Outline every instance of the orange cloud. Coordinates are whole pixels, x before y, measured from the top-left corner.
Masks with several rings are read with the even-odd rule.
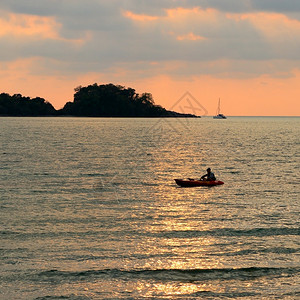
[[[61,36],[60,36],[59,32],[62,26],[61,24],[56,21],[54,17],[38,16],[34,15],[18,14],[8,14],[6,18],[0,19],[0,37],[8,36],[12,36],[17,39],[28,38],[50,39],[70,42],[76,45],[81,45],[91,38],[89,32],[83,38],[77,39],[67,39]]]
[[[199,7],[195,7],[193,8],[182,8],[168,9],[166,18],[171,20],[174,19],[176,23],[177,22],[184,19],[189,20],[194,19],[198,19],[202,21],[211,22],[215,20],[216,20],[216,16],[218,13],[218,11],[214,9],[208,8],[210,9],[202,9]]]
[[[178,41],[194,41],[205,40],[206,38],[200,35],[194,33],[193,30],[189,32],[191,26],[193,27],[200,22],[205,23],[209,22],[209,24],[216,21],[217,17],[218,11],[213,9],[202,9],[198,7],[188,9],[179,7],[180,8],[170,9],[166,10],[166,14],[163,16],[152,16],[141,14],[134,14],[133,12],[129,11],[124,12],[124,16],[134,21],[139,22],[154,22],[162,27],[162,32],[166,32],[171,36],[175,36]],[[164,28],[169,28],[172,30],[166,31]]]
[[[189,33],[185,35],[183,35],[177,36],[177,40],[181,41],[184,40],[189,40],[193,41],[200,40],[204,40],[207,38],[197,35],[196,35],[192,32]]]
[[[153,21],[158,19],[159,18],[155,16],[151,16],[142,14],[134,14],[134,13],[130,11],[126,11],[122,14],[126,17],[132,20],[141,22],[148,21]]]
[[[135,21],[157,21],[172,22],[179,23],[184,20],[199,19],[202,21],[212,21],[216,19],[215,17],[218,13],[218,11],[214,9],[201,9],[200,7],[190,8],[183,8],[179,7],[174,9],[166,9],[166,16],[151,16],[143,14],[136,14],[130,11],[126,11],[122,14],[126,17]]]
[[[266,37],[273,38],[283,37],[300,36],[300,21],[293,19],[289,18],[285,15],[278,13],[251,13],[249,14],[226,14],[227,18],[235,20],[236,22],[245,21],[249,21],[260,32]]]
[[[58,31],[60,29],[60,25],[57,23],[53,17],[44,17],[31,15],[15,14],[9,14],[6,19],[0,19],[0,36],[11,35],[19,37],[22,36],[39,36],[44,38],[57,39],[59,38]]]

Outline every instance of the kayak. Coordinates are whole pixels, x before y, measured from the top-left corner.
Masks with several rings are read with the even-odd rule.
[[[212,186],[221,185],[225,183],[221,181],[214,181],[196,180],[189,180],[191,179],[185,180],[179,179],[175,179],[175,181],[179,186],[184,187],[188,187],[205,186]]]

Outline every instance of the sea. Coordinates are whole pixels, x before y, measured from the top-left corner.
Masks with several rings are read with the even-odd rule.
[[[82,118],[62,117],[42,118],[2,117],[0,123],[0,300],[23,299],[265,299],[300,299],[300,117],[230,117],[226,120],[214,120],[210,117],[196,118]],[[200,178],[210,166],[218,180],[224,181],[224,186],[183,188],[176,185],[174,178]]]

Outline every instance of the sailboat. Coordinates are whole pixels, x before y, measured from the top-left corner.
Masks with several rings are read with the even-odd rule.
[[[215,119],[227,119],[227,118],[224,114],[220,113],[220,97],[219,99],[217,111],[215,116],[212,117]]]

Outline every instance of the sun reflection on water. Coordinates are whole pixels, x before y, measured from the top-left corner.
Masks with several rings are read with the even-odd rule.
[[[206,284],[201,284],[201,286],[191,283],[178,283],[174,282],[160,283],[159,282],[155,283],[147,283],[142,281],[137,283],[137,291],[139,294],[143,294],[144,297],[153,297],[162,296],[167,297],[179,295],[184,295],[188,296],[192,294],[198,293],[202,291],[203,292],[207,290]]]
[[[145,268],[150,269],[175,269],[182,270],[205,269],[212,269],[220,267],[222,264],[220,259],[216,259],[209,254],[218,242],[217,238],[210,236],[201,236],[200,233],[197,237],[197,232],[201,233],[213,229],[210,223],[206,221],[206,218],[211,212],[206,203],[212,191],[208,189],[203,189],[197,193],[197,191],[190,189],[177,189],[176,187],[168,190],[170,191],[163,199],[157,200],[150,208],[152,215],[152,219],[145,226],[144,231],[155,237],[144,241],[144,249],[151,258],[147,260]]]

